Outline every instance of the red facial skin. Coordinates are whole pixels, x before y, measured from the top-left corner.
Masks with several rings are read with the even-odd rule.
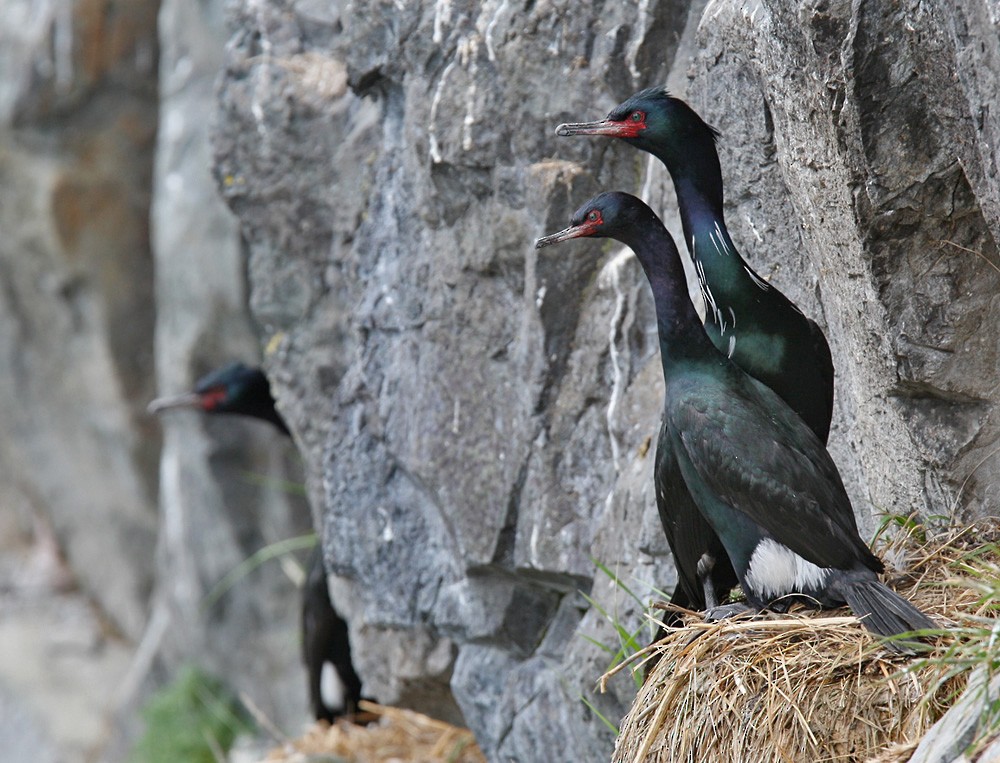
[[[560,136],[585,135],[593,135],[622,138],[637,138],[641,132],[646,129],[646,113],[641,111],[634,111],[621,121],[604,120],[586,123],[571,123],[559,125],[556,130],[556,134]]]
[[[535,248],[541,248],[567,240],[580,237],[585,237],[594,235],[604,223],[600,210],[591,210],[586,214],[583,222],[569,227],[554,234],[536,240]]]
[[[202,408],[206,411],[212,411],[219,405],[225,401],[227,397],[227,393],[225,387],[215,387],[208,390],[200,395],[201,403]]]

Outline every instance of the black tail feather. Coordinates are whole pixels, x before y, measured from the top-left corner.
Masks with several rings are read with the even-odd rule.
[[[853,582],[843,588],[843,595],[853,612],[869,630],[879,636],[888,637],[912,631],[939,628],[937,624],[921,611],[877,580]],[[905,646],[906,642],[888,642],[887,646],[895,645],[896,651],[908,651]]]

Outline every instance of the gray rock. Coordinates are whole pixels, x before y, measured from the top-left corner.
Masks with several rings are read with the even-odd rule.
[[[101,4],[2,2],[0,6],[0,274],[0,426],[0,504],[49,520],[83,589],[107,615],[113,627],[129,638],[139,638],[146,618],[153,573],[157,433],[142,411],[153,390],[152,259],[148,240],[149,194],[156,129],[156,2],[137,2],[113,11]]]
[[[951,707],[925,735],[910,758],[908,763],[948,763],[968,760],[965,754],[968,748],[984,734],[989,733],[992,714],[991,707],[1000,693],[1000,679],[991,679],[985,670],[975,670],[969,677],[968,687]],[[997,744],[993,743],[976,759],[987,763],[996,759]]]
[[[283,482],[302,482],[296,455],[285,437],[266,424],[230,416],[206,417],[195,412],[171,411],[161,417],[164,434],[160,473],[160,517],[154,611],[132,677],[128,701],[145,696],[182,665],[192,662],[251,699],[255,706],[280,727],[295,729],[307,718],[305,672],[300,659],[300,607],[297,586],[274,560],[246,573],[221,595],[215,586],[261,548],[306,532],[313,526],[306,501],[283,488]],[[219,197],[211,170],[210,119],[215,100],[215,81],[223,60],[224,25],[222,4],[167,0],[160,6],[160,120],[152,212],[157,294],[157,379],[161,395],[188,391],[200,375],[236,359],[252,364],[261,351],[248,310],[245,254],[236,220]]]
[[[660,393],[651,307],[641,272],[612,246],[585,242],[536,255],[533,237],[563,227],[571,211],[600,189],[646,190],[655,206],[672,209],[672,191],[661,169],[623,144],[554,138],[558,122],[598,116],[639,87],[667,82],[720,128],[730,230],[749,261],[827,328],[837,367],[837,410],[831,450],[842,469],[864,529],[873,530],[881,513],[968,516],[997,507],[998,290],[997,39],[986,3],[657,2],[624,8],[561,3],[471,2],[331,4],[264,0],[230,6],[231,36],[220,94],[222,114],[214,137],[218,180],[251,248],[251,305],[271,349],[267,361],[322,506],[325,552],[337,576],[336,601],[350,612],[368,684],[381,701],[407,701],[388,678],[406,657],[397,642],[413,633],[424,650],[457,656],[452,668],[436,664],[417,709],[445,714],[455,701],[492,760],[601,760],[610,754],[611,738],[580,700],[607,666],[607,655],[580,635],[614,644],[613,625],[575,595],[581,589],[631,629],[640,626],[638,604],[593,567],[600,560],[642,599],[674,582],[648,489]],[[611,718],[625,707],[634,688],[626,676],[596,703]]]
[[[34,713],[17,697],[5,687],[0,684],[0,743],[3,747],[5,759],[11,763],[56,763],[59,759],[57,751]]]
[[[154,391],[177,392],[223,359],[262,355],[301,452],[339,607],[348,613],[366,688],[374,697],[469,723],[493,760],[606,760],[611,737],[581,695],[614,721],[631,698],[632,683],[622,675],[602,697],[591,690],[609,657],[589,640],[616,646],[615,626],[576,593],[584,590],[612,619],[638,629],[639,604],[593,565],[597,559],[643,600],[675,580],[652,506],[650,473],[661,389],[649,297],[640,270],[614,247],[590,242],[536,255],[531,239],[563,226],[571,211],[599,189],[644,190],[677,234],[672,189],[661,168],[622,144],[554,138],[559,121],[596,117],[637,88],[666,81],[720,128],[730,230],[749,261],[827,328],[837,367],[837,409],[831,446],[867,532],[883,512],[964,518],[996,511],[1000,495],[997,399],[1000,190],[997,169],[1000,53],[995,8],[982,0],[849,3],[841,0],[654,2],[619,8],[563,2],[328,3],[288,0],[228,3],[229,43],[224,53],[219,3],[36,4],[0,1],[0,355],[9,371],[0,380],[0,503],[14,508],[21,526],[48,516],[81,586],[128,639],[140,638],[157,576],[155,616],[140,654],[164,668],[194,657],[247,691],[280,722],[303,716],[295,636],[296,596],[274,566],[253,574],[206,615],[199,604],[214,582],[259,546],[308,527],[303,505],[241,480],[246,471],[282,478],[295,471],[286,444],[257,425],[174,417],[166,423],[160,474],[158,429],[141,411]],[[213,160],[206,146],[216,78],[221,69]],[[153,496],[159,489],[163,515],[157,555]]]

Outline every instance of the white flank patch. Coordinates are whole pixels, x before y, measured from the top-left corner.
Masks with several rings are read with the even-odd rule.
[[[333,712],[346,710],[346,687],[334,665],[329,662],[324,662],[321,673],[320,688],[321,699],[324,706]]]
[[[746,581],[750,588],[763,598],[768,599],[787,594],[821,587],[826,580],[829,571],[806,560],[785,546],[767,537],[759,543],[751,557],[746,576]]]

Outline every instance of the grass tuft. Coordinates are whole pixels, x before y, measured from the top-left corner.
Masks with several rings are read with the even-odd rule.
[[[988,684],[1000,671],[1000,530],[997,520],[937,534],[910,520],[888,519],[899,530],[881,551],[906,569],[885,582],[941,624],[941,629],[921,633],[927,647],[914,657],[886,651],[845,609],[703,623],[697,614],[685,615],[685,623],[652,649],[661,654],[622,725],[614,761],[722,760],[733,761],[877,761],[887,763],[906,760],[926,730],[938,720],[981,672]],[[1000,701],[986,694],[971,749],[980,749],[1000,734]],[[632,656],[633,664],[651,651],[647,649]],[[630,666],[627,660],[602,679]]]
[[[220,755],[227,753],[238,734],[251,731],[253,727],[241,711],[238,701],[219,681],[194,667],[188,666],[182,670],[174,681],[155,694],[144,707],[142,713],[146,726],[145,732],[133,749],[130,759],[134,763],[218,763]]]

